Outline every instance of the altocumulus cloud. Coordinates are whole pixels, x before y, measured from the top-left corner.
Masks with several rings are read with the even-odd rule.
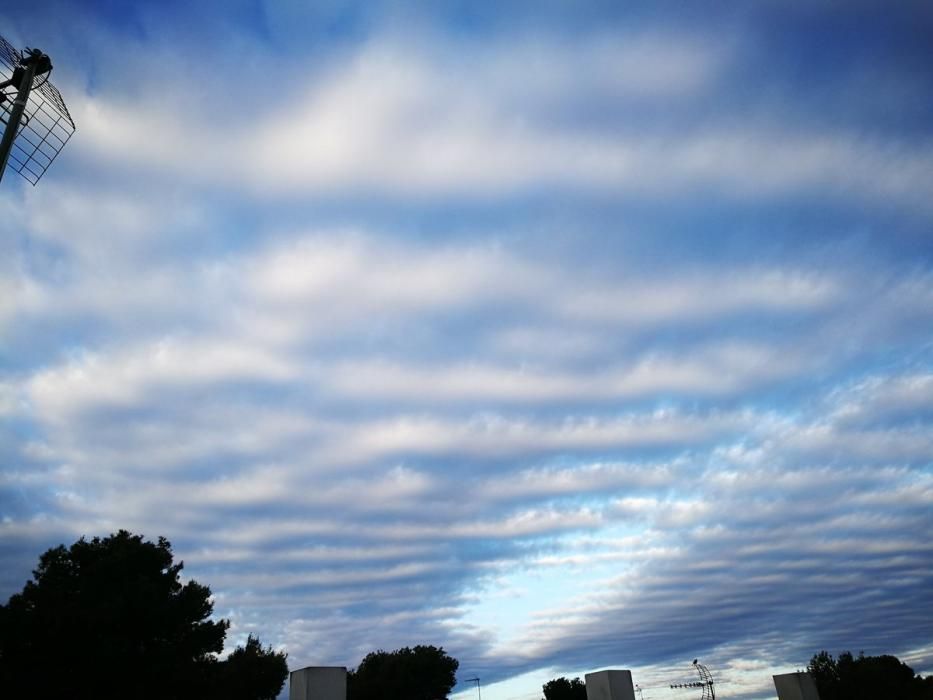
[[[635,668],[645,682],[661,682],[697,655],[709,662],[734,697],[766,697],[769,673],[799,667],[819,648],[898,653],[921,671],[932,671],[933,385],[933,271],[929,241],[933,86],[918,68],[926,9],[909,3],[880,22],[867,5],[856,4],[850,18],[879,61],[821,31],[840,19],[832,11],[769,7],[690,20],[655,9],[620,17],[596,7],[574,14],[549,3],[526,24],[521,4],[465,19],[444,3],[429,12],[391,4],[315,11],[234,2],[216,26],[207,22],[217,6],[90,13],[56,2],[56,19],[42,30],[15,13],[0,18],[4,35],[26,36],[57,57],[58,83],[74,103],[79,134],[36,190],[8,181],[0,198],[0,459],[0,584],[5,596],[19,588],[43,547],[123,527],[172,539],[190,574],[210,584],[235,640],[251,633],[288,649],[292,664],[354,664],[372,648],[441,643],[504,698],[533,693],[551,675],[611,666]],[[194,37],[211,79],[183,80],[191,58],[175,46]],[[297,36],[295,22],[314,20],[314,47]],[[75,32],[54,32],[71,18]]]

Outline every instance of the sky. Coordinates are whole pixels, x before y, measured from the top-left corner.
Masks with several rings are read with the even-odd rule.
[[[289,654],[289,666],[356,665],[368,651],[421,644],[439,645],[460,660],[458,699],[475,698],[478,676],[485,700],[533,700],[550,677],[629,668],[649,699],[694,697],[665,685],[692,679],[694,657],[711,668],[721,698],[774,698],[771,674],[800,670],[818,650],[895,654],[921,672],[933,673],[933,52],[933,6],[926,2],[457,2],[199,0],[152,3],[35,1],[0,8],[0,33],[13,44],[46,50],[78,131],[36,187],[10,172],[0,185],[0,600],[22,589],[42,550],[122,529],[170,540],[188,575],[212,587],[216,615],[229,619],[228,650],[251,634]]]

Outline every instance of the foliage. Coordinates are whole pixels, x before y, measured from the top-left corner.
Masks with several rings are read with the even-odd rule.
[[[218,670],[216,682],[212,684],[212,697],[225,700],[274,700],[281,689],[288,672],[285,652],[274,652],[271,647],[263,649],[259,639],[249,635],[245,647],[237,647],[224,662],[216,665]]]
[[[407,647],[390,652],[381,650],[372,652],[365,657],[357,668],[348,675],[348,700],[440,700],[446,697],[456,683],[455,674],[460,662],[448,655],[441,647],[419,645],[412,648]]]
[[[892,655],[866,656],[862,652],[855,658],[850,651],[842,652],[837,659],[824,650],[812,656],[807,671],[813,676],[822,700],[871,700],[882,697],[888,700],[933,700],[933,677],[923,678],[915,674],[912,668]]]
[[[560,677],[551,680],[544,684],[542,688],[544,695],[544,700],[586,700],[586,692],[585,683],[579,677],[569,680],[565,677]]]
[[[183,563],[174,564],[170,542],[161,537],[156,544],[123,530],[106,538],[81,539],[69,548],[59,546],[42,553],[32,579],[0,609],[0,684],[6,697],[55,697],[136,698],[140,700],[179,700],[213,698],[232,678],[249,687],[252,694],[235,696],[244,700],[259,700],[275,697],[286,677],[285,655],[265,650],[253,638],[231,655],[232,661],[218,661],[215,655],[222,650],[229,622],[209,620],[213,610],[209,588],[194,581],[180,582]]]

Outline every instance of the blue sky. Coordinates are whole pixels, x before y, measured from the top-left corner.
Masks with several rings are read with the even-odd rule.
[[[482,677],[486,700],[529,700],[550,677],[627,667],[656,700],[701,657],[730,698],[773,697],[770,674],[800,669],[818,649],[895,653],[926,674],[933,671],[933,139],[932,9],[924,2],[592,3],[230,2],[42,2],[0,11],[0,35],[47,51],[79,130],[37,188],[8,173],[0,202],[0,595],[20,590],[40,552],[53,545],[122,528],[171,539],[188,575],[210,584],[234,645],[251,633],[289,652],[290,665],[355,665],[369,650],[424,643],[441,644],[460,660],[461,678]]]

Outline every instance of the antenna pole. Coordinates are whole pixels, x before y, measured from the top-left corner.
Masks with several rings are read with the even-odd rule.
[[[24,110],[27,103],[41,55],[41,51],[35,50],[29,56],[29,60],[22,60],[23,72],[16,98],[13,104],[7,124],[0,145],[0,181],[2,179],[10,154],[14,140],[17,134]]]
[[[466,682],[476,682],[477,689],[478,693],[478,700],[482,700],[481,692],[480,687],[480,678],[478,677],[474,677],[476,678],[472,678],[466,679]]]

